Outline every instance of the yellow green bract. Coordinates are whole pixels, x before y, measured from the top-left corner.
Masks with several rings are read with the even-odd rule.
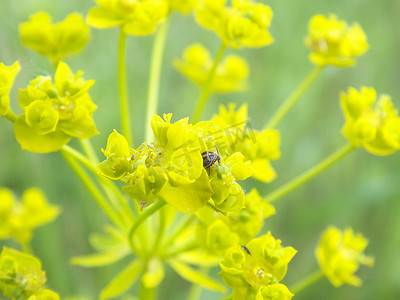
[[[118,26],[121,26],[124,33],[132,35],[148,35],[154,33],[159,23],[164,20],[168,13],[168,1],[162,0],[141,0],[137,1],[127,0],[96,0],[98,7],[94,7],[89,10],[87,17],[87,23],[92,26],[98,28],[106,28]]]
[[[15,125],[15,135],[22,148],[28,151],[42,153],[58,151],[73,137],[84,139],[88,138],[98,133],[93,120],[92,115],[96,108],[91,99],[88,93],[89,88],[94,84],[93,80],[86,81],[80,77],[84,74],[79,70],[75,76],[69,68],[67,64],[60,62],[55,73],[54,85],[50,77],[40,76],[30,82],[27,88],[19,91],[19,103],[24,112],[22,115],[18,116]]]
[[[335,227],[331,226],[323,234],[319,245],[316,250],[316,255],[320,266],[323,272],[334,286],[337,287],[345,284],[349,284],[355,286],[359,286],[362,284],[361,279],[354,275],[360,265],[365,265],[372,266],[374,262],[373,257],[365,256],[363,252],[367,246],[368,242],[360,233],[355,234],[351,228],[347,228],[343,231],[342,231]]]
[[[309,33],[305,40],[307,47],[311,49],[310,59],[314,64],[322,66],[327,65],[331,65],[339,67],[345,67],[353,65],[356,63],[356,58],[360,56],[366,52],[369,46],[367,42],[367,37],[358,23],[354,23],[349,27],[345,21],[338,20],[336,15],[330,13],[329,17],[322,15],[316,15],[312,17],[309,23]]]
[[[279,287],[273,287],[283,279],[287,271],[287,265],[296,253],[296,250],[291,247],[282,248],[280,240],[276,240],[269,231],[267,234],[252,240],[244,246],[235,246],[226,250],[224,259],[220,264],[221,270],[220,275],[225,283],[233,288],[233,293],[232,297],[234,300],[245,299],[255,299],[256,295],[261,298],[256,299],[269,299],[268,296],[274,291],[282,294],[291,295],[288,291]],[[268,290],[263,290],[268,286]]]
[[[46,56],[56,65],[63,59],[81,51],[84,47],[90,38],[90,28],[85,24],[82,16],[76,12],[69,15],[61,22],[54,24],[51,23],[51,16],[45,12],[40,12],[31,16],[29,21],[20,25],[20,32],[22,43],[26,46]]]
[[[247,89],[247,80],[249,73],[248,65],[244,59],[236,55],[229,55],[226,59],[219,64],[211,83],[211,91],[224,93],[229,92],[243,91]],[[184,75],[193,82],[201,87],[205,85],[210,71],[213,64],[209,51],[200,44],[194,44],[185,49],[182,59],[175,59],[174,66]]]
[[[42,300],[59,300],[59,295],[50,290],[44,288],[46,280],[45,273],[41,268],[41,264],[39,260],[33,256],[4,247],[3,248],[0,257],[0,290],[4,296],[13,299]]]
[[[3,188],[0,191],[0,239],[7,239],[12,238],[21,243],[26,243],[30,240],[35,229],[52,221],[57,217],[60,212],[58,207],[48,203],[45,197],[40,190],[33,188],[26,190],[23,195],[21,202],[16,200],[12,192],[9,189]]]
[[[232,48],[240,48],[244,46],[249,47],[259,47],[268,45],[273,42],[273,38],[268,30],[273,16],[273,12],[269,6],[249,0],[233,0],[231,6],[226,6],[226,0],[199,0],[197,8],[195,10],[195,16],[198,23],[207,29],[215,31],[222,40],[225,45]]]
[[[390,96],[386,95],[381,95],[378,100],[375,89],[366,87],[362,87],[360,91],[350,87],[347,94],[342,92],[341,99],[341,104],[346,121],[342,130],[347,139],[356,147],[363,147],[372,154],[379,155],[388,155],[400,150],[400,120],[397,109],[394,108]]]
[[[9,93],[11,89],[15,77],[20,70],[20,66],[18,61],[17,60],[14,64],[8,67],[2,63],[0,63],[0,116],[5,115],[7,112],[9,108]]]

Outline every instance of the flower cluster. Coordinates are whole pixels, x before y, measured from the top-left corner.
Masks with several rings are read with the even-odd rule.
[[[3,247],[0,257],[0,290],[4,296],[13,299],[42,300],[60,300],[58,294],[48,289],[43,288],[46,282],[45,272],[42,269],[40,261],[36,258],[30,255],[19,252],[9,248]]]
[[[397,110],[393,106],[390,96],[386,95],[381,95],[377,101],[377,96],[376,92],[373,88],[363,87],[358,91],[353,88],[349,88],[348,93],[342,93],[341,98],[341,103],[346,121],[342,131],[348,140],[356,147],[363,147],[372,154],[381,155],[387,155],[395,152],[400,149],[400,119]]]
[[[336,15],[330,13],[329,18],[323,15],[316,15],[312,17],[309,23],[309,33],[305,40],[307,47],[311,49],[310,59],[314,64],[322,66],[327,65],[331,65],[339,67],[347,67],[355,64],[357,58],[366,52],[368,48],[367,37],[358,23],[353,23],[352,26],[348,26],[345,21],[338,20]]]
[[[296,253],[296,250],[291,247],[282,248],[280,240],[276,240],[269,231],[267,234],[252,240],[244,246],[234,246],[226,251],[224,260],[220,264],[221,270],[220,275],[225,283],[233,288],[232,300],[241,299],[291,299],[292,295],[285,285],[278,283],[285,277],[287,270],[287,265]]]
[[[0,191],[0,239],[4,239],[13,238],[19,242],[24,243],[30,240],[35,229],[52,221],[59,215],[59,207],[49,204],[40,190],[33,188],[26,190],[23,195],[21,202],[16,200],[12,192],[8,189],[2,188]]]
[[[20,34],[22,42],[25,46],[30,48],[46,56],[56,65],[60,61],[66,57],[79,52],[84,48],[90,37],[90,28],[85,24],[82,16],[76,12],[69,15],[61,22],[54,24],[51,23],[51,16],[44,12],[40,12],[31,16],[29,21],[20,25]]]
[[[73,137],[84,139],[88,138],[98,133],[93,120],[92,115],[96,108],[91,99],[88,93],[89,88],[94,84],[93,80],[86,81],[80,77],[83,73],[79,70],[75,76],[67,65],[60,61],[56,71],[53,85],[51,77],[40,76],[30,82],[26,89],[19,90],[19,104],[25,113],[17,117],[15,124],[15,135],[22,148],[32,152],[44,153],[49,152],[58,151]]]
[[[98,28],[106,28],[120,26],[125,34],[136,35],[148,35],[154,33],[159,23],[164,20],[168,13],[168,1],[164,0],[141,0],[137,1],[125,0],[96,0],[98,7],[94,7],[89,10],[87,17],[87,23],[92,26]]]
[[[344,232],[335,227],[331,226],[323,234],[319,245],[316,250],[317,259],[322,271],[334,286],[338,287],[346,283],[351,285],[358,286],[362,285],[361,279],[354,275],[360,265],[372,266],[374,262],[373,257],[365,256],[363,252],[367,246],[368,242],[360,233],[355,234],[351,228],[346,228]]]
[[[258,47],[265,46],[273,42],[273,38],[268,30],[273,16],[273,12],[269,6],[249,0],[233,0],[231,6],[226,6],[226,0],[200,0],[195,10],[195,16],[198,23],[207,29],[215,31],[226,46],[233,48],[240,48],[244,46],[249,47]]]
[[[0,63],[0,116],[5,115],[7,112],[9,108],[9,93],[11,89],[15,77],[20,70],[20,66],[18,61],[17,60],[14,64],[8,67],[2,63]]]
[[[210,85],[211,92],[232,92],[247,90],[247,80],[249,73],[248,65],[244,59],[236,55],[230,55],[218,65],[214,76]],[[184,75],[200,87],[205,85],[207,81],[208,75],[213,65],[213,61],[208,50],[200,44],[197,43],[190,46],[184,50],[183,57],[182,59],[176,59],[174,62],[174,66]]]

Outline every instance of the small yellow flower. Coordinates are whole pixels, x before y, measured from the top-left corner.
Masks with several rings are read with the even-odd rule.
[[[328,18],[323,15],[316,15],[312,17],[309,23],[309,33],[305,40],[306,46],[311,49],[310,60],[315,64],[320,66],[331,65],[339,67],[345,67],[353,65],[356,63],[356,58],[360,56],[366,52],[369,46],[367,42],[367,37],[358,23],[354,23],[350,26],[344,21],[338,20],[336,15],[330,14]]]
[[[247,79],[249,75],[249,69],[245,60],[237,55],[228,55],[218,66],[211,83],[211,92],[232,92],[247,90]],[[174,64],[175,68],[192,81],[201,87],[205,85],[210,71],[213,65],[213,61],[208,50],[200,44],[194,44],[186,48],[183,54],[183,58],[174,60]]]
[[[351,228],[347,228],[342,232],[338,228],[331,226],[323,234],[319,245],[316,250],[316,255],[320,266],[323,272],[334,286],[337,287],[347,283],[348,284],[356,286],[360,286],[362,283],[361,279],[353,274],[358,270],[360,265],[372,266],[374,262],[373,257],[365,256],[363,252],[367,246],[368,242],[360,233],[355,234]]]
[[[273,38],[268,30],[273,16],[273,12],[269,6],[249,0],[233,0],[231,6],[226,6],[226,0],[200,0],[198,6],[195,10],[196,21],[202,26],[208,29],[216,32],[226,46],[233,48],[240,48],[244,46],[249,47],[259,47],[268,45],[273,42]]]
[[[28,22],[21,24],[19,28],[22,42],[26,46],[46,56],[51,60],[53,64],[57,65],[59,61],[65,58],[81,51],[84,47],[90,38],[90,28],[85,24],[82,16],[76,12],[69,15],[61,22],[53,24],[51,22],[51,16],[45,12],[40,12],[31,16]]]
[[[148,35],[154,33],[159,23],[164,20],[168,13],[168,2],[164,0],[96,0],[98,7],[94,7],[89,10],[87,17],[87,23],[92,26],[98,28],[106,28],[118,26],[121,26],[123,31],[127,34],[136,35]]]
[[[381,95],[378,100],[375,89],[366,87],[362,87],[360,92],[353,88],[349,88],[348,93],[341,93],[341,104],[346,121],[342,130],[342,132],[351,143],[357,147],[363,147],[372,154],[379,155],[388,155],[393,153],[400,149],[400,119],[397,110],[393,106],[390,96],[386,95]]]
[[[11,89],[15,77],[20,70],[20,66],[18,61],[17,60],[14,64],[8,67],[2,63],[0,63],[0,116],[4,115],[6,114],[9,107],[9,93]]]

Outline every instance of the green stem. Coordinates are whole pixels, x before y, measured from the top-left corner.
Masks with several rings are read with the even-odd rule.
[[[265,129],[272,129],[277,127],[282,120],[286,115],[293,107],[304,93],[315,80],[324,68],[323,66],[317,66],[312,70],[304,80],[297,88],[281,105],[275,113],[267,125],[266,123]]]
[[[163,236],[165,232],[166,226],[166,214],[165,210],[161,208],[159,211],[159,224],[157,234],[154,242],[153,251],[155,253],[157,253],[157,251],[162,240]]]
[[[124,225],[122,221],[106,200],[103,195],[99,192],[97,187],[88,175],[76,161],[71,157],[70,153],[64,150],[64,148],[60,150],[62,155],[66,161],[70,166],[85,186],[101,208],[107,215],[113,223],[119,227],[120,229],[124,229]]]
[[[99,162],[98,158],[93,148],[93,146],[89,139],[79,139],[79,140],[84,151],[86,155],[92,163],[93,165],[97,165]]]
[[[133,141],[131,133],[130,113],[129,109],[129,105],[127,93],[126,78],[125,53],[126,41],[126,35],[123,30],[121,26],[119,41],[118,58],[118,81],[120,96],[120,114],[122,126],[122,131],[130,146],[133,147]]]
[[[199,247],[197,241],[192,241],[187,244],[183,245],[183,246],[172,251],[163,255],[162,254],[162,259],[167,260],[167,259],[176,257],[178,254],[187,252],[198,248]]]
[[[136,248],[134,243],[134,239],[133,239],[135,232],[141,224],[158,210],[162,208],[166,203],[166,202],[161,199],[160,199],[148,208],[141,214],[139,216],[131,228],[129,234],[129,241],[132,249],[136,252]]]
[[[178,237],[183,233],[189,228],[190,224],[196,220],[195,215],[189,215],[191,216],[183,215],[182,217],[182,221],[181,221],[175,226],[174,230],[165,243],[162,248],[165,249],[169,248],[169,247],[176,239]]]
[[[168,18],[159,28],[156,35],[154,42],[152,53],[150,72],[149,84],[148,91],[147,108],[145,136],[145,141],[149,142],[153,141],[153,137],[151,125],[151,120],[153,115],[157,113],[158,100],[159,96],[159,88],[162,60],[168,27]]]
[[[270,203],[275,201],[289,193],[298,187],[304,184],[338,161],[352,151],[355,147],[350,144],[347,144],[334,153],[330,156],[315,166],[305,172],[286,184],[269,194],[264,199]]]
[[[194,283],[192,283],[192,285],[188,295],[187,300],[196,300],[200,299],[203,288],[199,285]],[[202,274],[207,275],[208,271],[209,271],[209,267],[203,267],[199,270]]]
[[[21,244],[20,242],[21,248],[24,253],[30,254],[34,253],[32,252],[32,248],[31,245],[29,241],[25,241],[27,242],[21,242]]]
[[[312,285],[324,277],[324,275],[321,270],[317,270],[319,271],[316,271],[305,278],[301,280],[297,283],[291,288],[290,289],[291,292],[296,295],[303,290]]]
[[[14,112],[10,109],[9,109],[5,112],[7,113],[3,116],[5,117],[10,121],[13,123],[15,123],[17,117]]]
[[[102,186],[104,185],[112,191],[114,196],[116,196],[119,202],[123,208],[126,213],[127,211],[129,218],[133,219],[132,211],[128,204],[126,199],[121,193],[118,187],[112,182],[108,179],[102,176],[97,174],[97,169],[89,159],[83,155],[78,151],[67,145],[64,145],[61,151],[66,152],[70,156],[84,165],[94,174],[95,174],[97,178],[100,182]]]
[[[141,281],[140,288],[139,300],[152,300],[157,298],[157,289],[155,288],[150,288],[150,289],[145,287],[143,283]]]
[[[193,124],[199,121],[202,112],[207,102],[209,96],[211,92],[213,78],[214,78],[218,65],[221,60],[226,48],[226,44],[222,44],[220,47],[216,57],[214,61],[213,65],[208,74],[207,79],[205,83],[202,88],[201,94],[199,99],[194,113],[192,122]]]

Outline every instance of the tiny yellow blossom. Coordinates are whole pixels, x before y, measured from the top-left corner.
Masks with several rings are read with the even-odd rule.
[[[123,31],[127,34],[136,35],[148,35],[154,33],[159,23],[164,20],[168,13],[168,2],[165,0],[140,0],[136,1],[132,0],[95,0],[98,6],[90,9],[87,16],[87,23],[92,26],[98,28],[106,28],[118,26],[121,26]]]
[[[394,108],[390,96],[386,95],[381,95],[378,100],[375,89],[366,87],[362,87],[360,92],[353,88],[349,88],[348,93],[341,93],[341,104],[346,121],[342,130],[342,132],[351,143],[357,147],[363,147],[372,154],[379,155],[388,155],[400,150],[400,120],[397,109]]]
[[[18,61],[17,60],[14,64],[8,67],[2,63],[0,63],[0,116],[5,115],[7,112],[9,108],[9,93],[11,89],[15,77],[20,70],[20,66]]]
[[[323,15],[316,15],[312,17],[309,23],[309,33],[305,40],[306,46],[311,49],[310,60],[315,64],[320,66],[329,65],[340,67],[345,67],[353,65],[356,63],[356,58],[360,56],[366,52],[368,48],[367,37],[358,23],[354,23],[350,26],[344,21],[338,20],[336,15],[330,14],[328,18]]]
[[[249,69],[245,60],[237,55],[228,55],[218,66],[211,83],[211,92],[221,92],[219,93],[242,91],[247,89],[247,79],[249,75]],[[185,49],[182,59],[175,59],[174,64],[175,68],[193,82],[201,87],[205,85],[210,71],[213,65],[213,61],[208,50],[201,45],[196,43]]]
[[[362,283],[361,279],[353,274],[358,270],[360,265],[372,266],[374,262],[373,257],[365,256],[363,252],[367,246],[368,242],[360,233],[355,234],[351,228],[347,228],[343,231],[331,225],[324,233],[316,250],[316,255],[320,266],[323,272],[334,286],[337,287],[347,283],[348,284],[356,286],[360,286]]]
[[[44,225],[54,220],[59,215],[60,211],[58,207],[48,203],[45,197],[40,190],[33,188],[26,190],[23,195],[22,201],[17,201],[12,192],[8,189],[2,188],[0,191],[0,239],[5,239],[12,238],[21,243],[28,242],[31,238],[34,230],[39,227]]]
[[[53,24],[51,22],[51,16],[45,12],[40,12],[31,16],[28,22],[21,24],[19,28],[22,42],[26,46],[46,56],[56,65],[63,59],[81,51],[84,47],[90,38],[90,28],[85,24],[82,16],[76,12],[69,15],[61,22]]]
[[[231,6],[226,6],[226,0],[199,0],[198,6],[195,10],[196,19],[199,24],[207,29],[215,31],[222,40],[225,45],[232,48],[240,48],[244,46],[249,47],[259,47],[268,45],[273,42],[273,38],[268,30],[273,16],[273,12],[269,6],[250,0],[233,0]]]

